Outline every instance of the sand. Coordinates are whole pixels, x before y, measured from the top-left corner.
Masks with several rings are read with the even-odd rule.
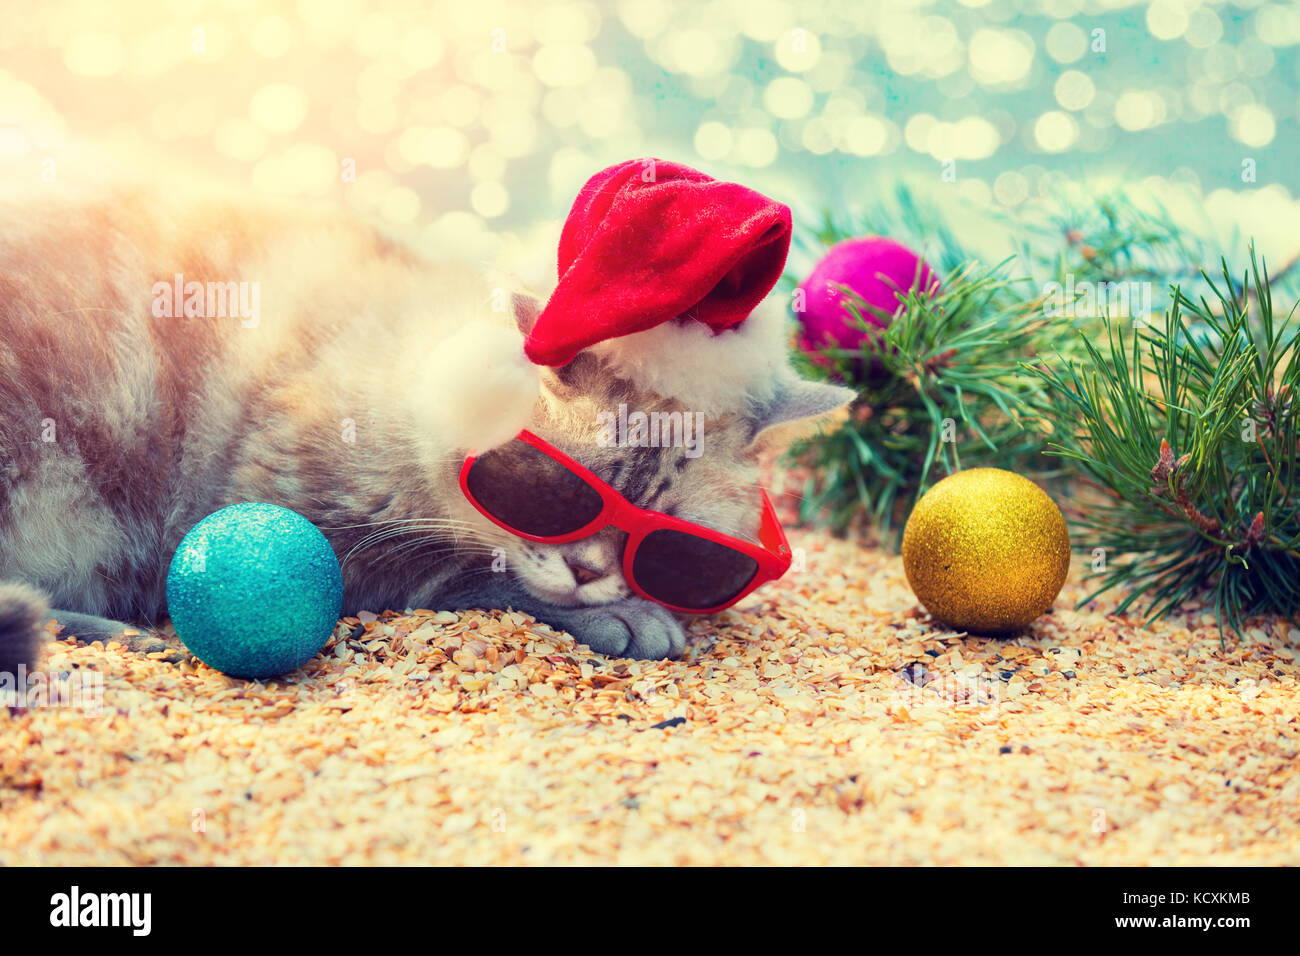
[[[499,612],[384,614],[342,622],[324,654],[285,680],[261,684],[227,678],[190,659],[144,658],[116,647],[55,644],[43,670],[90,683],[81,705],[0,710],[0,864],[1035,864],[1292,864],[1300,862],[1300,623],[1263,617],[1222,650],[1211,612],[1198,606],[1151,626],[1112,614],[1113,599],[1071,609],[1084,592],[1076,566],[1055,609],[1015,640],[971,637],[934,625],[914,602],[897,556],[806,532],[793,538],[807,565],[720,617],[692,622],[687,659],[667,662],[609,661],[523,615]]]

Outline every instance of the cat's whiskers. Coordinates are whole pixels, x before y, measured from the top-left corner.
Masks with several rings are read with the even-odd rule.
[[[373,527],[383,529],[404,526],[427,525],[435,524],[448,527],[473,528],[472,524],[466,520],[444,517],[423,516],[399,519],[381,519],[356,525],[344,526],[336,526],[340,528]]]
[[[423,518],[395,519],[369,523],[380,527],[364,537],[351,548],[343,560],[344,565],[361,552],[396,537],[419,534],[417,542],[431,540],[443,541],[450,540],[454,542],[454,549],[495,553],[492,549],[476,541],[504,543],[507,534],[494,529],[489,530],[475,527],[469,523],[456,519],[427,517]],[[474,544],[462,544],[461,531],[473,532],[472,539]]]
[[[440,539],[429,537],[400,544],[384,556],[386,561],[393,561],[401,557],[410,562],[417,558],[426,559],[445,554],[452,554],[469,555],[495,558],[499,556],[499,550],[484,548],[470,548],[454,546],[430,551],[420,550],[431,544],[440,543]]]
[[[385,526],[434,521],[450,524],[458,524],[469,527],[471,523],[462,519],[433,516],[419,516],[415,517],[388,519],[379,519],[347,525],[318,525],[323,530],[342,530],[355,528]]]

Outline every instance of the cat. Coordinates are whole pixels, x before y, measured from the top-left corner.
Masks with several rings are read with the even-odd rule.
[[[527,427],[607,480],[632,502],[753,540],[758,523],[757,453],[790,422],[823,416],[853,397],[845,388],[799,380],[787,364],[783,311],[770,299],[745,324],[761,331],[736,337],[729,369],[707,355],[707,328],[675,373],[693,377],[701,392],[686,405],[675,380],[626,376],[628,342],[601,343],[559,369],[533,366],[521,350],[540,304],[524,290],[503,288],[489,270],[428,260],[361,222],[337,213],[259,208],[224,200],[165,201],[144,188],[120,188],[87,198],[44,198],[0,207],[0,673],[37,665],[50,616],[78,640],[105,640],[164,618],[166,566],[182,535],[203,516],[241,500],[277,503],[306,516],[324,532],[343,564],[343,614],[390,608],[523,610],[607,655],[654,659],[681,655],[686,637],[679,616],[632,593],[620,572],[621,533],[611,528],[569,545],[539,544],[513,536],[484,519],[462,496],[456,478],[467,450],[494,448]],[[707,453],[688,447],[613,447],[599,440],[603,419],[622,406],[644,412],[705,413]],[[641,334],[651,347],[659,329]]]

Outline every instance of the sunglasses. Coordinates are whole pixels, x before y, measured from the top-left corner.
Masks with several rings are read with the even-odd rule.
[[[677,612],[705,614],[727,609],[765,583],[778,579],[791,567],[791,551],[769,496],[762,491],[762,513],[758,545],[691,522],[636,506],[599,477],[527,429],[506,444],[483,454],[468,454],[459,474],[460,487],[468,501],[491,522],[519,537],[536,542],[570,543],[612,526],[629,535],[622,558],[624,578],[637,594]]]

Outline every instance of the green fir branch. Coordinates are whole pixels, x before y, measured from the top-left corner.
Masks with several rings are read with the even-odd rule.
[[[839,534],[869,523],[880,535],[897,537],[916,498],[934,482],[963,467],[993,466],[1045,473],[1050,466],[1041,458],[1041,438],[1026,425],[1027,414],[1040,400],[1042,385],[1022,370],[1020,362],[1050,325],[1021,286],[1028,280],[1007,277],[1007,262],[986,271],[968,263],[941,280],[939,292],[930,296],[913,290],[900,300],[900,311],[883,331],[868,319],[865,304],[845,288],[847,319],[863,333],[859,350],[831,348],[800,358],[803,374],[855,383],[859,393],[846,422],[838,428],[797,445],[791,454],[814,472],[803,498],[803,518],[827,524]]]
[[[1283,316],[1275,310],[1268,274],[1251,249],[1251,269],[1236,283],[1224,261],[1221,281],[1201,274],[1210,295],[1193,299],[1175,286],[1162,330],[1137,325],[1130,334],[1111,318],[1104,318],[1104,340],[1099,348],[1081,334],[1082,355],[1029,367],[1050,390],[1044,427],[1054,427],[1048,452],[1070,461],[1083,482],[1077,501],[1068,507],[1077,550],[1095,555],[1090,576],[1096,585],[1083,602],[1115,588],[1126,591],[1119,610],[1144,603],[1148,620],[1160,618],[1209,588],[1220,627],[1240,632],[1246,617],[1265,610],[1288,615],[1300,612],[1300,420],[1295,400],[1300,384],[1300,335],[1293,308]]]
[[[884,333],[865,320],[862,303],[847,297],[846,320],[864,330],[862,349],[796,356],[806,374],[853,384],[859,393],[846,422],[795,447],[792,458],[809,469],[802,517],[840,532],[869,532],[897,545],[912,505],[931,484],[961,467],[998,466],[1050,484],[1071,522],[1076,549],[1093,557],[1088,599],[1120,589],[1120,611],[1139,606],[1154,620],[1208,593],[1221,626],[1240,632],[1245,618],[1264,610],[1291,616],[1300,611],[1300,408],[1300,338],[1294,311],[1274,306],[1279,292],[1294,303],[1300,284],[1300,263],[1290,260],[1272,277],[1249,250],[1249,266],[1234,274],[1228,253],[1145,198],[1139,203],[1121,191],[1091,197],[1059,194],[1021,205],[1007,226],[1019,252],[1015,259],[983,271],[931,208],[902,187],[861,214],[827,213],[800,253],[804,267],[834,242],[857,235],[889,235],[923,252],[941,278],[941,292],[933,298],[909,294]],[[1109,313],[1105,283],[1136,283],[1153,298],[1152,315]],[[1048,295],[1067,279],[1098,297],[1063,313]],[[958,424],[957,442],[942,441],[945,418]],[[1222,261],[1223,275],[1211,278],[1200,264]]]

